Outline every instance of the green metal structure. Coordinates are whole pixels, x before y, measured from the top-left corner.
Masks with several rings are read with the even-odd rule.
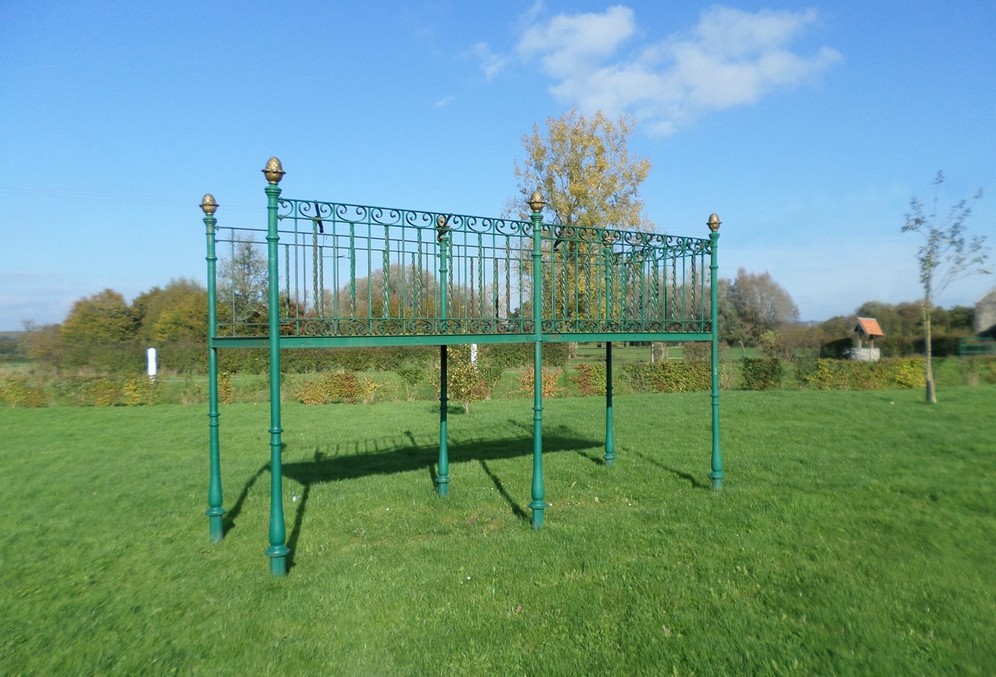
[[[991,355],[996,355],[996,339],[990,338],[983,336],[974,336],[968,337],[960,338],[958,344],[958,352],[959,356]]]
[[[269,353],[271,502],[268,555],[273,576],[286,575],[288,554],[283,507],[281,448],[280,356],[283,349],[304,348],[431,345],[440,347],[440,433],[436,483],[439,496],[448,496],[450,482],[447,440],[447,345],[533,342],[534,346],[532,526],[540,529],[544,520],[542,356],[544,342],[604,342],[606,346],[606,416],[605,465],[615,463],[612,394],[612,344],[619,341],[711,342],[712,487],[720,490],[724,476],[719,440],[719,401],[717,295],[719,217],[708,217],[709,239],[605,228],[543,223],[544,200],[537,190],[528,202],[532,217],[527,221],[284,198],[279,185],[284,173],[279,159],[271,157],[263,171],[266,178],[267,227],[218,227],[216,199],[208,193],[201,202],[207,239],[210,471],[207,512],[212,543],[222,541],[224,514],[221,483],[218,390],[218,350],[267,347]],[[218,291],[217,249],[228,253],[232,271],[238,257],[266,255],[267,307],[250,304],[234,279]]]

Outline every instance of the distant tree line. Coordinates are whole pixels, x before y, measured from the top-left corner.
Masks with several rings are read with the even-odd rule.
[[[16,334],[11,333],[9,334],[0,334],[0,361],[19,361],[25,359],[24,349]]]
[[[19,338],[5,336],[0,344],[0,359],[26,359],[54,369],[102,373],[139,373],[144,369],[146,347],[157,347],[162,368],[173,373],[201,373],[206,369],[207,293],[203,285],[191,280],[179,279],[141,294],[129,304],[121,293],[110,289],[76,300],[63,323],[45,326],[28,325]],[[916,301],[893,304],[877,301],[864,302],[853,314],[836,316],[820,323],[802,323],[790,294],[766,273],[753,273],[740,269],[734,279],[720,279],[718,290],[721,341],[732,347],[755,347],[772,356],[828,355],[851,341],[857,317],[876,317],[886,336],[875,341],[886,356],[906,356],[924,353],[921,303]],[[345,350],[332,351],[306,350],[288,352],[284,367],[290,371],[317,371],[334,366],[357,369],[395,369],[399,361],[427,362],[426,350],[370,349],[363,351]],[[973,333],[974,308],[967,306],[933,309],[935,353],[941,355],[956,352],[958,339]],[[266,350],[228,350],[221,353],[221,367],[227,371],[264,373],[267,367]],[[247,295],[241,308],[252,307],[254,317],[266,320],[261,298],[266,286],[245,285],[239,294]],[[221,307],[218,312],[230,320],[233,310]],[[231,276],[219,286],[227,295]]]
[[[184,355],[179,371],[200,371],[207,365],[204,347],[207,335],[207,292],[203,286],[193,280],[177,279],[162,287],[156,287],[139,295],[130,305],[121,293],[110,288],[75,301],[64,321],[60,324],[42,326],[28,325],[21,341],[23,352],[28,359],[56,369],[91,370],[97,373],[132,372],[144,370],[146,347],[158,347],[168,356]]]

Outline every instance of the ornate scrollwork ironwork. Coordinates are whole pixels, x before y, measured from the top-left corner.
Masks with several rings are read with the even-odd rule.
[[[466,329],[466,333],[477,334],[489,334],[497,332],[496,321],[492,319],[478,318],[472,318],[467,321],[465,325]]]
[[[281,261],[281,298],[286,299],[288,316],[280,328],[284,334],[312,337],[331,336],[532,335],[536,329],[528,315],[531,306],[533,221],[307,200],[279,199],[278,204]],[[623,229],[540,222],[543,305],[541,331],[577,335],[619,332],[644,334],[708,332],[708,261],[715,240]],[[238,242],[247,237],[262,245],[264,230],[219,228],[218,242]],[[265,335],[266,326],[250,327],[241,321],[228,329],[240,335]],[[446,313],[442,309],[442,290],[447,290]],[[449,245],[436,244],[444,237]]]
[[[344,204],[336,204],[333,208],[334,216],[335,220],[350,224],[363,223],[370,220],[368,207]]]
[[[340,334],[346,336],[362,336],[369,332],[369,325],[368,321],[364,319],[345,318],[340,321]]]
[[[431,320],[425,319],[419,319],[415,320],[408,320],[404,325],[404,333],[408,335],[427,335],[433,333],[434,324]]]

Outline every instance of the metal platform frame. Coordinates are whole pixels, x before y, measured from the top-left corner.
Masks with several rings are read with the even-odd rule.
[[[283,349],[423,345],[440,346],[440,442],[435,479],[438,495],[448,496],[450,480],[447,441],[447,345],[532,342],[534,349],[532,527],[542,527],[545,507],[542,430],[542,356],[544,342],[603,342],[606,347],[606,414],[605,465],[615,463],[612,392],[612,342],[711,342],[712,487],[720,490],[725,476],[720,448],[717,301],[719,217],[710,215],[708,239],[627,230],[543,223],[544,201],[538,190],[529,199],[530,219],[520,220],[282,198],[279,184],[285,173],[275,156],[265,166],[267,206],[266,228],[219,228],[215,215],[218,205],[211,193],[202,199],[207,245],[210,467],[207,515],[211,542],[221,542],[224,535],[219,441],[218,350],[267,347],[269,353],[271,494],[268,555],[273,576],[285,576],[289,554],[283,510],[280,354]],[[267,266],[267,306],[264,312],[246,312],[233,292],[219,304],[218,248],[265,247]]]

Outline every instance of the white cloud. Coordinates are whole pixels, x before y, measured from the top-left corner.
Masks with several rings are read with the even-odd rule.
[[[634,11],[624,6],[612,6],[602,14],[587,13],[574,15],[559,14],[544,25],[534,26],[526,30],[519,41],[517,48],[520,55],[526,58],[538,56],[547,74],[553,77],[567,79],[584,75],[597,60],[612,55],[620,45],[634,34],[636,29]]]
[[[613,115],[625,112],[633,113],[655,133],[668,134],[714,111],[752,103],[774,90],[811,82],[842,57],[833,49],[825,46],[809,57],[794,53],[787,46],[819,18],[814,10],[796,12],[764,10],[755,13],[718,6],[705,10],[694,28],[638,48],[627,56],[618,54],[622,46],[639,34],[633,10],[617,4],[603,13],[559,14],[544,23],[524,30],[516,50],[522,59],[539,61],[543,72],[553,80],[549,90],[559,100],[589,111],[600,110]]]
[[[479,60],[483,72],[486,79],[490,80],[501,72],[508,64],[508,57],[500,55],[492,51],[488,44],[483,42],[479,42],[470,50],[470,54]]]
[[[811,9],[799,12],[764,10],[754,13],[723,7],[714,7],[703,11],[700,22],[693,31],[697,43],[708,45],[709,49],[727,53],[733,56],[748,55],[752,52],[777,48],[799,34],[806,25],[813,23],[819,18],[816,11]]]

